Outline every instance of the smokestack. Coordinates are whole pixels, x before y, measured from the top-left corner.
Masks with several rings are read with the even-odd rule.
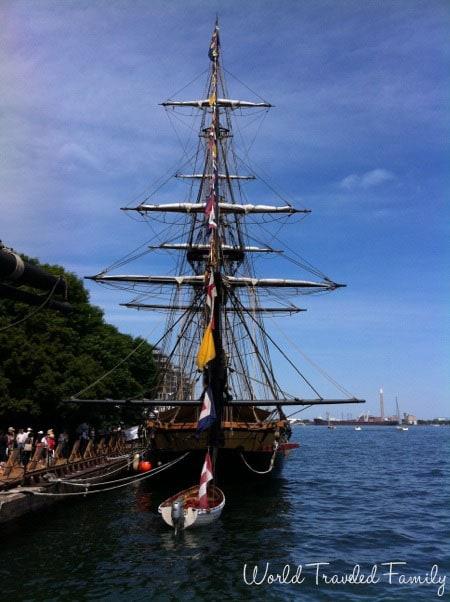
[[[384,397],[383,388],[380,388],[380,410],[381,420],[384,420]]]

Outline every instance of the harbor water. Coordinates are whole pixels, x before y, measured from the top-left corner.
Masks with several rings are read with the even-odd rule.
[[[295,427],[292,440],[300,443],[300,448],[293,451],[279,475],[224,486],[227,502],[221,520],[207,529],[187,531],[176,538],[157,513],[158,503],[175,492],[169,483],[145,482],[114,491],[66,502],[2,528],[0,566],[3,599],[25,601],[91,600],[162,601],[241,600],[396,601],[448,599],[450,590],[450,427],[411,427],[404,433],[388,427],[367,427],[358,432],[350,427]],[[410,577],[420,578],[423,584],[407,582]]]

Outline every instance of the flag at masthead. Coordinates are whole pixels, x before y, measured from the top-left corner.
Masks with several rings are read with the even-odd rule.
[[[216,20],[215,28],[214,28],[212,36],[209,50],[208,55],[211,61],[212,61],[216,60],[219,55],[219,32],[218,21]]]

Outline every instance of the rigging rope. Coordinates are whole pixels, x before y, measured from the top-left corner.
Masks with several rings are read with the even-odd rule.
[[[189,86],[199,79],[206,73],[208,73],[209,69],[210,68],[207,68],[197,75],[191,80],[181,88],[170,95],[167,100],[169,100],[176,96],[181,92],[183,91]]]
[[[230,290],[232,296],[235,298],[240,305],[243,311],[248,314],[251,318],[259,327],[263,333],[270,341],[275,347],[294,369],[304,381],[319,398],[322,399],[321,395],[290,359],[264,328],[242,304],[235,294]]]
[[[147,338],[160,326],[159,322],[146,337],[129,353],[112,368],[97,379],[92,383],[87,386],[71,397],[71,399],[75,402],[80,395],[88,390],[100,382],[115,370],[133,355],[143,344],[147,342]],[[190,309],[185,311],[163,335],[157,342],[151,346],[155,349],[158,345],[176,325],[187,313]]]
[[[45,306],[51,299],[57,286],[61,282],[59,277],[52,289],[41,305],[39,306],[24,317],[15,322],[0,328],[0,332],[6,331],[8,329],[18,325],[21,323],[26,321],[45,307]]]
[[[153,196],[169,181],[173,178],[173,172],[175,168],[181,169],[191,161],[191,159],[195,157],[195,153],[193,155],[180,165],[179,159],[160,176],[153,185],[157,187],[151,191],[147,196],[142,199],[141,204],[147,201]],[[139,197],[140,197],[146,192],[147,188],[140,193],[131,198],[126,205],[127,207],[133,203],[138,201]],[[167,174],[171,174],[169,175],[166,177]]]
[[[298,353],[325,378],[339,390],[350,398],[355,398],[355,396],[350,392],[342,385],[341,385],[323,369],[304,353],[296,344],[281,328],[273,318],[272,320],[273,324],[275,325],[280,332]]]
[[[277,240],[281,244],[288,250],[295,255],[300,259],[299,266],[313,274],[325,279],[329,279],[326,274],[321,271],[312,264],[293,249],[286,244],[285,240],[281,240],[278,236],[278,231],[275,235],[268,230],[262,224],[258,223],[258,226],[272,237],[272,239]],[[295,263],[294,259],[289,257],[283,253],[282,256],[285,256],[286,259]],[[251,239],[261,245],[261,241],[252,236]]]
[[[257,92],[252,89],[235,75],[230,71],[223,66],[223,63],[222,66],[222,70],[226,73],[228,74],[242,85],[248,89],[251,93],[256,95],[258,98],[264,102],[268,102],[264,98],[260,96]]]

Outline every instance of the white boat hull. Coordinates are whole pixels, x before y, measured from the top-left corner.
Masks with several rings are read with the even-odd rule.
[[[192,506],[190,500],[192,501],[194,497],[198,496],[198,486],[195,486],[181,492],[165,501],[158,507],[158,511],[161,515],[164,521],[170,526],[175,528],[172,515],[172,504],[176,501],[183,500],[184,505],[183,509],[184,519],[182,529],[206,526],[218,520],[225,505],[225,496],[219,488],[213,486],[208,496],[210,503],[210,507],[206,509]]]

